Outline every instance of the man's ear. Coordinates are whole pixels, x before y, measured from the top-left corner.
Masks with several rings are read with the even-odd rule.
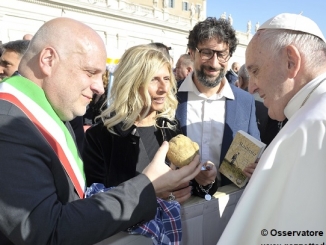
[[[195,52],[197,51],[189,49],[188,52],[189,50],[189,54],[192,60],[194,61],[195,59]]]
[[[46,75],[48,76],[51,75],[52,70],[58,58],[58,54],[56,52],[54,48],[50,47],[46,47],[41,51],[40,56],[39,62],[41,71]]]
[[[296,76],[300,69],[302,60],[301,55],[297,48],[293,45],[288,45],[286,48],[287,62],[287,66],[289,77],[289,78],[293,78]]]

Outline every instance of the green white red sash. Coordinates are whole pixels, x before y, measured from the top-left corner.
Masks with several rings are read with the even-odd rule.
[[[29,119],[33,122],[35,126],[44,137],[57,155],[65,170],[72,182],[80,198],[84,198],[85,184],[85,177],[83,169],[83,163],[79,156],[74,140],[66,127],[57,115],[47,100],[43,90],[38,86],[24,77],[18,76],[14,76],[0,83],[0,99],[5,100],[15,105],[23,111]]]

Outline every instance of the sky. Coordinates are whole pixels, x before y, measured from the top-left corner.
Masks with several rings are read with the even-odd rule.
[[[234,1],[226,0],[206,0],[206,11],[207,17],[215,17],[219,18],[225,11],[227,17],[231,14],[233,21],[233,26],[235,30],[245,32],[247,31],[247,25],[248,21],[251,21],[251,33],[254,34],[255,25],[258,21],[260,25],[269,19],[281,13],[294,13],[298,14],[302,12],[302,15],[308,17],[317,23],[325,37],[326,35],[326,0],[232,0]]]

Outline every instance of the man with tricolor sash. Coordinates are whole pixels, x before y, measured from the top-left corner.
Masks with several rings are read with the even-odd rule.
[[[168,146],[166,142],[162,145],[151,164],[138,176],[106,192],[96,194],[89,198],[84,199],[85,183],[82,160],[80,158],[69,123],[74,117],[83,115],[93,95],[103,93],[102,75],[106,67],[106,50],[101,37],[92,29],[86,25],[68,18],[58,18],[46,22],[34,36],[18,67],[18,75],[5,79],[0,85],[0,189],[0,245],[13,244],[94,244],[116,233],[141,222],[153,219],[156,212],[156,193],[168,190],[192,179],[199,173],[201,167],[198,156],[187,166],[173,172],[164,162]]]

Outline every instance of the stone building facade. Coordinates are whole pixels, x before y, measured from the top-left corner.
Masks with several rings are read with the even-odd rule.
[[[191,29],[198,21],[206,18],[206,0],[91,0],[0,0],[0,40],[3,43],[14,40],[22,39],[23,35],[28,33],[34,34],[43,23],[51,19],[58,17],[69,17],[81,21],[95,29],[105,42],[107,51],[107,57],[113,59],[118,59],[126,49],[134,45],[155,42],[161,42],[171,47],[171,54],[175,63],[179,56],[187,51],[187,37]],[[237,32],[240,43],[234,55],[231,59],[229,63],[236,61],[244,64],[244,53],[247,45],[251,37],[251,33],[245,33]]]

